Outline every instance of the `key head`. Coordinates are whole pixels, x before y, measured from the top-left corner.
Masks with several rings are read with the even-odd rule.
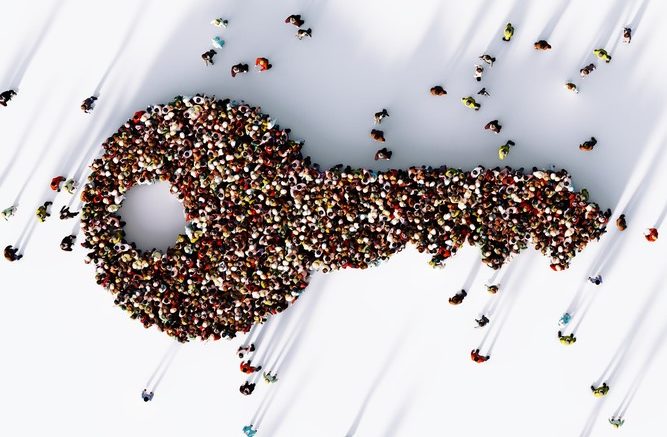
[[[90,258],[97,266],[96,280],[115,295],[115,303],[147,326],[154,325],[180,340],[232,337],[288,307],[306,289],[311,271],[371,267],[411,244],[432,256],[431,265],[440,266],[466,242],[480,247],[483,262],[496,269],[532,242],[538,250],[551,258],[553,269],[565,269],[576,252],[604,232],[607,216],[573,190],[567,172],[534,171],[529,174],[507,168],[486,169],[478,167],[466,173],[458,169],[421,167],[381,172],[363,169],[334,169],[322,171],[301,156],[301,143],[294,141],[259,109],[246,104],[199,96],[178,98],[166,105],[154,106],[137,113],[103,144],[105,153],[93,162],[88,182],[82,194],[82,225]],[[137,251],[126,241],[118,211],[125,195],[134,185],[168,180],[173,193],[182,201],[187,219],[186,231],[166,253]]]

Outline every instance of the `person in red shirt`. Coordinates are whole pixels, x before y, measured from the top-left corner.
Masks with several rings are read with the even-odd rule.
[[[649,228],[645,235],[646,240],[650,242],[654,242],[657,241],[658,237],[658,230],[655,228]]]
[[[66,180],[66,178],[62,176],[58,176],[53,178],[50,184],[50,188],[54,191],[60,192],[61,186]]]
[[[251,360],[249,360],[245,362],[241,362],[240,367],[240,368],[242,372],[247,374],[251,374],[262,369],[262,366],[259,366],[255,367],[251,365]]]
[[[257,69],[260,71],[264,71],[268,70],[272,68],[272,65],[267,58],[262,57],[258,57],[255,64]]]
[[[480,355],[479,350],[480,349],[476,349],[471,351],[471,358],[474,362],[478,363],[482,363],[489,360],[491,356],[484,356]]]

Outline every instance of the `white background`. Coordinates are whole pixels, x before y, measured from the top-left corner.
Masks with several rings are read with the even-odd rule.
[[[9,206],[20,196],[18,216],[0,224],[0,243],[14,243],[34,217],[35,206],[52,196],[47,183],[57,174],[82,177],[91,154],[134,111],[180,94],[204,93],[245,100],[264,109],[306,143],[304,152],[325,167],[341,162],[378,169],[416,165],[498,166],[496,147],[511,138],[517,143],[505,163],[515,167],[556,165],[570,170],[577,188],[588,187],[593,201],[628,215],[629,230],[619,236],[615,229],[581,254],[567,272],[551,273],[547,259],[529,251],[517,258],[506,288],[493,298],[481,287],[493,272],[482,266],[463,305],[451,307],[446,299],[460,289],[479,258],[476,249],[466,248],[442,270],[430,270],[425,259],[411,247],[377,269],[317,274],[300,302],[275,320],[259,350],[272,363],[287,343],[278,383],[270,388],[261,381],[252,397],[242,397],[237,388],[243,381],[234,352],[242,340],[183,344],[151,403],[145,404],[138,395],[172,341],[154,329],[147,330],[112,305],[113,297],[95,284],[93,267],[83,263],[84,249],[64,254],[57,245],[75,223],[57,221],[57,210],[72,199],[63,192],[55,200],[54,217],[34,228],[20,263],[0,262],[3,349],[0,360],[0,436],[239,435],[269,393],[258,436],[457,436],[472,433],[493,436],[657,435],[664,427],[667,358],[656,339],[664,336],[667,302],[663,294],[665,259],[664,240],[650,246],[641,235],[659,220],[666,205],[663,153],[665,138],[667,3],[656,1],[442,1],[356,0],[271,2],[266,0],[104,2],[23,0],[0,2],[0,88],[18,88],[16,99],[0,111],[0,207]],[[149,190],[123,212],[138,237],[162,246],[171,243],[184,220],[166,194]],[[583,288],[584,302],[576,316],[578,342],[569,348],[557,343],[556,324],[591,270],[603,258],[604,285]],[[481,99],[481,112],[468,111],[458,100],[480,89],[471,74],[478,57],[487,50],[499,58],[482,83],[493,96]],[[474,328],[473,318],[494,300],[499,300],[485,348],[497,337],[490,362],[477,366],[468,356],[487,332]],[[374,112],[386,106],[391,115],[382,125],[394,156],[390,162],[373,162],[375,146],[368,137]],[[605,399],[594,399],[589,390],[622,345],[629,345]],[[605,421],[617,408],[639,374],[644,376],[621,429],[613,430]],[[231,78],[229,68],[240,60],[252,64],[257,55],[271,58],[273,70]],[[577,73],[598,46],[610,49],[613,59],[582,81]],[[313,40],[296,40],[294,28],[282,22],[290,13],[301,13],[313,31]],[[227,40],[213,67],[205,67],[200,57],[216,34]],[[81,113],[79,103],[94,92],[100,97],[93,114]],[[505,22],[513,22],[517,33],[509,45],[499,41]],[[582,153],[576,146],[593,134],[600,141],[594,152]],[[636,31],[631,46],[620,43],[622,26],[631,23]],[[504,127],[500,136],[484,131],[482,125],[496,117]],[[535,52],[531,43],[545,37],[553,46],[552,52]],[[229,29],[219,30],[208,23],[218,15],[230,19]],[[442,83],[450,95],[439,98],[428,95],[429,87]],[[568,79],[580,84],[580,95],[569,94],[562,86]],[[144,235],[143,230],[158,228],[158,237]]]

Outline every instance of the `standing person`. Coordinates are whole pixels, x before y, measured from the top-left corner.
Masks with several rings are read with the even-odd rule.
[[[567,345],[571,345],[575,343],[577,340],[573,333],[566,336],[562,335],[562,331],[558,331],[558,337],[561,344]]]
[[[285,19],[285,23],[294,25],[296,27],[300,27],[304,25],[306,21],[302,19],[300,14],[294,14],[289,16]]]
[[[489,130],[497,134],[501,131],[502,127],[499,123],[499,121],[497,120],[492,120],[486,124],[484,128],[485,130]]]
[[[52,179],[50,186],[51,190],[58,192],[60,192],[61,188],[61,186],[66,180],[67,179],[63,176],[57,176]]]
[[[217,18],[213,20],[212,19],[211,24],[217,27],[223,28],[227,28],[229,23],[228,20],[220,18]]]
[[[508,140],[505,144],[501,145],[498,150],[498,156],[500,160],[503,160],[509,155],[511,147],[515,147],[515,142],[511,140]]]
[[[612,417],[608,419],[609,423],[615,428],[618,428],[624,424],[625,420],[620,417],[612,416]]]
[[[393,154],[393,152],[389,150],[385,147],[377,151],[374,157],[374,160],[390,160]]]
[[[596,69],[596,68],[595,64],[591,63],[580,69],[580,76],[582,77],[586,77]]]
[[[5,209],[0,213],[2,216],[6,221],[16,213],[17,207],[13,205]]]
[[[261,72],[266,71],[272,68],[272,65],[267,58],[262,57],[258,57],[256,60],[255,67],[256,65],[257,70]]]
[[[568,82],[564,85],[567,90],[577,94],[580,92],[578,88],[575,83],[570,82]]]
[[[510,41],[514,34],[514,28],[511,23],[507,23],[503,33],[503,36],[502,40],[508,42]]]
[[[487,293],[495,295],[499,290],[499,286],[497,285],[486,285]]]
[[[202,54],[201,57],[202,59],[205,63],[205,65],[214,65],[214,57],[217,53],[215,49],[210,49]]]
[[[45,222],[46,218],[50,217],[50,213],[48,210],[49,206],[53,203],[51,201],[47,201],[37,209],[36,214],[40,222]]]
[[[625,27],[623,31],[623,43],[625,43],[630,44],[632,37],[632,31],[630,27]]]
[[[90,96],[83,101],[81,105],[81,110],[86,113],[90,112],[94,109],[94,105],[96,101],[98,98],[95,96]]]
[[[490,94],[486,89],[484,86],[483,88],[476,93],[479,95],[480,95],[488,97],[490,96]]]
[[[389,117],[389,113],[388,113],[387,109],[384,108],[380,111],[375,113],[374,116],[374,120],[375,124],[381,124],[381,123],[385,118]]]
[[[262,366],[258,366],[256,367],[251,365],[251,360],[247,360],[249,361],[241,362],[240,366],[240,370],[244,373],[247,374],[252,374],[257,371],[260,371],[262,368]]]
[[[232,77],[236,77],[237,74],[241,74],[249,72],[249,68],[248,64],[243,63],[239,63],[234,65],[231,68],[231,73]]]
[[[442,96],[447,95],[447,91],[441,86],[439,85],[435,85],[437,86],[433,86],[430,90],[430,94],[434,96]]]
[[[243,431],[246,436],[249,437],[253,437],[256,435],[257,431],[258,430],[253,429],[253,425],[251,424],[243,427]]]
[[[150,392],[147,391],[147,389],[144,389],[141,395],[144,402],[148,402],[152,400],[154,396],[154,394],[152,391]]]
[[[72,251],[72,247],[76,239],[76,235],[69,235],[65,237],[61,240],[60,246],[61,250],[65,251],[70,252]]]
[[[477,111],[481,108],[480,104],[476,102],[474,98],[470,96],[466,97],[461,98],[461,102],[467,107],[473,109]]]
[[[72,179],[68,179],[65,183],[63,187],[69,194],[74,194],[74,192],[78,187],[76,180]]]
[[[211,41],[214,48],[221,49],[224,47],[225,42],[221,37],[217,36],[214,36]]]
[[[486,356],[480,355],[480,351],[479,349],[475,349],[471,351],[471,358],[474,362],[478,363],[482,363],[488,361],[490,358],[490,356]]]
[[[264,372],[263,375],[263,377],[266,383],[269,384],[274,383],[278,381],[277,374],[277,372],[272,375],[271,372]]]
[[[486,63],[490,66],[491,66],[491,68],[496,60],[496,58],[488,54],[484,54],[481,56],[479,56],[479,59]]]
[[[312,29],[310,28],[306,29],[299,29],[296,34],[297,39],[301,40],[307,37],[308,38],[312,38]]]
[[[15,91],[10,89],[0,93],[0,105],[6,107],[8,103],[12,100],[16,93]]]
[[[75,217],[79,215],[79,211],[70,211],[69,207],[67,206],[62,206],[60,210],[60,220],[64,220]]]
[[[467,294],[466,290],[462,289],[462,290],[453,296],[448,299],[449,303],[453,305],[458,305],[462,303]]]
[[[8,261],[12,262],[20,260],[23,256],[22,254],[18,254],[18,249],[13,247],[12,245],[9,245],[4,248],[4,256]]]
[[[621,214],[617,219],[616,222],[616,226],[619,231],[624,231],[626,228],[627,230],[627,225],[626,221],[625,214]]]
[[[644,235],[647,241],[652,242],[653,242],[657,241],[658,237],[658,232],[657,228],[649,228],[647,232]]]
[[[612,58],[611,55],[604,49],[600,48],[594,50],[594,55],[605,62],[606,63],[610,63]]]
[[[475,319],[475,321],[477,324],[478,325],[474,328],[481,328],[485,326],[489,323],[490,320],[484,315],[482,315],[480,319]]]
[[[241,393],[247,396],[251,394],[254,390],[256,385],[255,383],[251,383],[247,381],[246,381],[239,389]]]
[[[534,43],[534,48],[539,51],[547,51],[551,49],[553,47],[545,40],[540,40]]]
[[[597,141],[595,137],[591,137],[590,140],[588,140],[579,145],[579,149],[583,151],[592,151],[596,145]]]
[[[598,274],[594,277],[589,277],[588,280],[595,285],[600,285],[602,282],[602,276]]]
[[[599,398],[604,397],[608,393],[610,388],[609,387],[606,383],[607,382],[603,382],[602,386],[596,387],[593,385],[590,386],[592,392],[595,397]]]
[[[242,346],[244,345],[239,346],[238,351],[237,349],[237,354],[240,359],[244,359],[244,357],[250,353],[255,351],[255,347],[254,343],[252,343],[248,346]]]
[[[384,132],[380,130],[374,129],[372,129],[370,133],[371,138],[376,141],[379,142],[385,142]]]
[[[481,65],[476,64],[475,66],[474,73],[474,77],[478,82],[482,80],[484,69]]]

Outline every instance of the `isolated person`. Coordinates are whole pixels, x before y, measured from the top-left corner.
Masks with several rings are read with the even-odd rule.
[[[477,324],[476,328],[481,328],[487,325],[490,321],[485,315],[482,315],[480,319],[475,319],[475,321]]]
[[[476,102],[474,98],[470,96],[465,97],[461,98],[461,102],[467,107],[473,109],[477,111],[481,108],[480,104]]]
[[[62,184],[67,180],[64,176],[57,176],[52,179],[50,186],[51,190],[58,192],[60,192]]]
[[[648,229],[648,230],[644,235],[647,241],[652,242],[653,242],[657,241],[658,237],[658,229],[653,227]]]
[[[244,345],[239,346],[238,351],[237,349],[237,354],[240,359],[244,359],[246,355],[247,355],[251,352],[255,352],[255,347],[254,343],[252,343],[248,346],[242,346]]]
[[[612,417],[608,419],[609,423],[615,428],[618,428],[624,424],[625,420],[620,417],[612,416]]]
[[[264,372],[263,374],[263,378],[266,383],[269,384],[274,383],[278,381],[277,374],[277,372],[273,374],[270,373],[272,372]]]
[[[6,222],[9,218],[10,218],[15,214],[17,210],[16,206],[13,205],[5,209],[0,213]]]
[[[490,66],[494,66],[493,65],[496,60],[496,58],[488,54],[484,54],[481,56],[479,56],[479,59],[486,63]]]
[[[18,254],[18,249],[13,247],[12,245],[9,245],[4,248],[4,256],[8,261],[12,262],[20,260],[23,256],[22,254]]]
[[[595,64],[591,63],[580,69],[580,76],[582,77],[586,77],[596,69],[596,68]]]
[[[272,65],[267,58],[263,57],[257,57],[256,60],[255,65],[257,70],[261,72],[266,71],[272,68]]]
[[[285,19],[285,23],[291,24],[297,27],[301,27],[305,24],[305,20],[303,20],[300,14],[294,14],[289,16]]]
[[[499,290],[499,286],[497,285],[486,285],[487,293],[495,295]]]
[[[63,205],[65,206],[62,206],[59,212],[60,218],[60,220],[64,220],[75,217],[79,215],[79,211],[71,211],[68,206]]]
[[[239,389],[242,394],[246,395],[246,396],[251,394],[254,390],[256,385],[255,383],[251,383],[247,380]]]
[[[389,150],[385,147],[377,151],[374,156],[374,160],[390,160],[393,154],[393,152]]]
[[[505,144],[501,145],[498,150],[498,156],[500,160],[504,160],[509,154],[510,153],[510,149],[515,146],[515,142],[511,140],[508,140]]]
[[[482,80],[482,77],[484,72],[484,68],[480,65],[476,64],[475,66],[474,73],[473,72],[474,77],[478,82]]]
[[[486,97],[490,96],[490,94],[486,89],[484,86],[483,88],[476,93],[479,95],[486,96]]]
[[[43,205],[39,206],[36,212],[36,216],[37,216],[40,222],[45,222],[46,218],[50,217],[50,213],[48,210],[49,206],[52,205],[52,201],[45,201]]]
[[[594,50],[594,55],[605,62],[606,63],[610,63],[612,58],[611,55],[604,49],[600,48]]]
[[[625,214],[622,214],[617,218],[616,222],[616,226],[619,231],[623,231],[627,229],[627,225],[626,221]]]
[[[370,133],[371,138],[375,141],[380,142],[385,142],[384,132],[380,130],[374,129],[372,129]]]
[[[478,363],[482,363],[488,361],[490,358],[490,356],[486,356],[480,355],[479,351],[481,351],[479,349],[475,349],[471,351],[471,358],[474,362]]]
[[[10,90],[3,91],[0,95],[0,105],[4,106],[6,107],[8,103],[12,100],[16,93],[15,91],[10,89]]]
[[[234,65],[231,68],[231,73],[232,77],[236,77],[237,74],[241,74],[249,72],[249,68],[248,64],[243,63],[239,63]]]
[[[595,397],[599,398],[603,397],[608,393],[610,388],[609,387],[606,383],[607,382],[603,382],[602,386],[596,387],[593,385],[590,386],[592,392]]]
[[[201,57],[202,59],[205,63],[205,65],[214,65],[214,57],[217,53],[215,49],[210,49],[202,54]]]
[[[462,303],[464,299],[467,295],[467,292],[463,289],[462,290],[453,296],[448,299],[449,303],[453,305],[458,305]]]
[[[90,96],[83,101],[80,107],[83,112],[87,113],[91,112],[94,108],[95,103],[98,98],[95,96]]]
[[[553,47],[545,40],[540,40],[534,43],[534,48],[539,51],[547,51],[551,49]]]
[[[559,327],[563,328],[569,324],[571,322],[572,318],[571,314],[567,312],[566,312],[560,318],[558,323]]]
[[[310,28],[306,29],[299,29],[296,34],[297,39],[301,40],[305,38],[312,38],[312,29]]]
[[[147,391],[147,389],[144,389],[141,395],[144,402],[147,402],[152,400],[154,396],[154,394],[152,391],[150,392]]]
[[[214,48],[221,49],[224,47],[225,42],[221,37],[217,36],[214,36],[211,41]]]
[[[497,134],[501,131],[502,127],[499,123],[499,121],[497,120],[492,120],[486,124],[484,128],[485,130],[489,130]]]
[[[595,137],[591,137],[590,140],[588,140],[579,145],[579,149],[583,151],[592,151],[596,145],[597,141]]]
[[[65,251],[70,252],[72,251],[72,247],[76,239],[76,235],[69,235],[65,237],[61,240],[60,246],[61,250]]]
[[[514,28],[511,23],[507,23],[503,33],[503,37],[502,40],[507,42],[510,41],[514,34]]]
[[[594,277],[589,277],[588,280],[592,283],[596,285],[600,285],[602,282],[602,276],[598,274]]]
[[[252,366],[251,361],[252,360],[247,360],[249,361],[241,362],[240,365],[240,371],[246,374],[252,374],[262,369],[262,366]]]
[[[221,18],[217,18],[211,21],[212,26],[213,25],[220,28],[227,28],[229,23],[228,20]]]
[[[573,333],[566,336],[562,335],[562,331],[558,331],[558,337],[561,344],[567,345],[571,345],[575,343],[577,340]]]
[[[623,43],[625,43],[630,44],[632,37],[632,31],[630,27],[625,27],[623,30]]]
[[[248,437],[253,437],[256,435],[257,431],[257,430],[254,429],[252,424],[251,424],[243,427],[243,430],[244,434]]]
[[[389,117],[389,113],[388,113],[387,109],[384,108],[380,111],[375,113],[374,116],[374,120],[375,124],[381,124],[381,123],[385,118]]]
[[[430,94],[436,96],[442,96],[447,95],[447,91],[441,86],[439,85],[435,85],[437,86],[433,86],[430,90]]]
[[[577,85],[571,82],[566,82],[565,85],[564,85],[567,90],[576,94],[580,93],[579,92]]]

